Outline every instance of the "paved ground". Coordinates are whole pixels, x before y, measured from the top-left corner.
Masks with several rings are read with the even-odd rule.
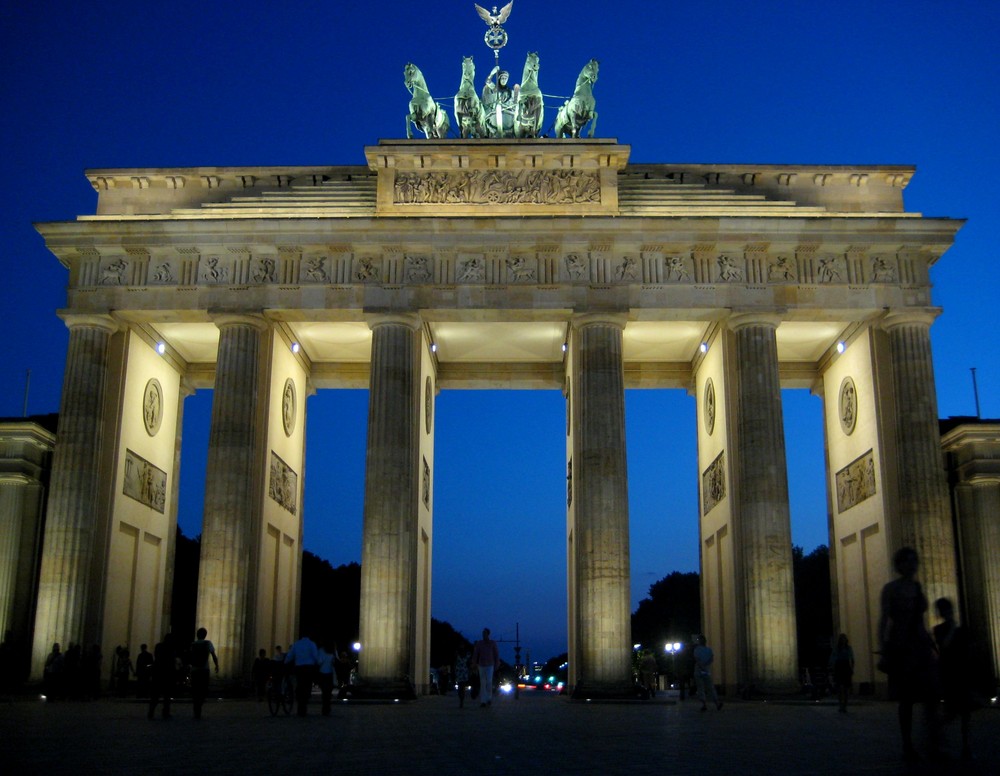
[[[143,704],[121,700],[45,703],[24,698],[0,703],[0,770],[13,774],[110,773],[147,774],[201,773],[346,774],[472,774],[629,774],[795,774],[1000,773],[1000,709],[986,709],[973,716],[975,763],[904,768],[900,760],[894,705],[875,702],[860,703],[844,716],[831,704],[730,702],[719,712],[700,713],[697,700],[678,704],[670,699],[624,704],[571,702],[559,696],[522,694],[520,699],[500,698],[488,709],[469,704],[459,710],[456,697],[430,697],[408,704],[339,704],[328,719],[319,715],[315,704],[308,718],[270,717],[265,704],[240,699],[209,702],[200,721],[192,719],[190,703],[177,703],[172,720],[147,720]]]

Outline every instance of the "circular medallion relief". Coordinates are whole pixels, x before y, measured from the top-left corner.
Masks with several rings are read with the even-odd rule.
[[[854,430],[857,418],[857,401],[856,388],[852,378],[848,376],[843,379],[840,387],[838,401],[838,412],[841,426],[844,433],[849,436]]]
[[[431,378],[428,376],[425,381],[425,430],[428,434],[431,432],[433,424],[433,409],[434,405],[433,398],[433,386]]]
[[[144,426],[149,436],[155,436],[159,429],[162,420],[163,402],[162,388],[157,379],[153,378],[147,382],[144,390],[142,408]]]
[[[289,377],[285,382],[282,395],[282,416],[283,426],[286,436],[290,436],[295,428],[296,414],[296,395],[294,381]]]
[[[709,436],[714,432],[714,427],[716,415],[716,397],[713,380],[708,379],[705,386],[703,411],[705,428]]]

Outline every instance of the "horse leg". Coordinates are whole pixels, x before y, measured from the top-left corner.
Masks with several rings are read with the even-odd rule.
[[[595,110],[592,114],[590,130],[588,137],[593,138],[595,133],[598,114]]]
[[[406,124],[406,135],[407,139],[412,139],[412,133],[411,124],[413,120],[413,113],[407,115],[405,120]]]

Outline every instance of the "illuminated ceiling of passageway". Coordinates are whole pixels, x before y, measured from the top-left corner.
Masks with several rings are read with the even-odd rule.
[[[439,364],[451,368],[514,364],[554,365],[562,362],[568,326],[565,320],[511,322],[432,320],[427,322],[427,331],[436,348],[435,356]],[[703,321],[641,321],[628,321],[623,336],[625,364],[690,364],[698,358],[700,345],[711,337],[715,323]],[[326,364],[366,365],[370,361],[371,331],[364,321],[293,321],[280,324],[290,340],[299,344],[303,353],[314,366]],[[782,321],[777,332],[778,362],[806,365],[820,361],[857,325],[849,321]],[[218,328],[210,322],[170,322],[150,321],[147,331],[161,339],[188,364],[214,364],[218,340]]]

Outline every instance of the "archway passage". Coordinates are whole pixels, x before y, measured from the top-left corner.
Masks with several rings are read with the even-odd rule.
[[[586,693],[620,693],[628,678],[629,550],[624,391],[632,387],[680,387],[696,397],[700,549],[706,630],[733,660],[724,670],[733,686],[779,691],[796,682],[790,528],[780,388],[807,387],[824,396],[832,535],[847,593],[838,598],[842,620],[864,629],[854,591],[876,589],[888,576],[888,556],[904,542],[918,546],[930,595],[955,595],[957,586],[946,490],[940,468],[928,331],[933,319],[928,268],[947,249],[960,222],[905,213],[902,196],[911,168],[738,165],[629,165],[628,147],[611,140],[498,143],[387,141],[366,150],[368,167],[200,168],[88,172],[99,198],[97,215],[39,227],[50,249],[71,269],[66,322],[71,330],[59,443],[56,449],[35,631],[35,671],[55,639],[108,643],[110,633],[163,620],[166,565],[176,520],[177,438],[182,396],[192,388],[214,387],[197,617],[214,634],[230,680],[241,678],[281,599],[296,600],[301,549],[306,399],[314,389],[368,388],[363,555],[361,678],[386,692],[417,685],[427,658],[433,528],[434,408],[438,391],[464,387],[549,388],[566,400],[565,460],[570,682]],[[107,598],[124,588],[128,601]]]

